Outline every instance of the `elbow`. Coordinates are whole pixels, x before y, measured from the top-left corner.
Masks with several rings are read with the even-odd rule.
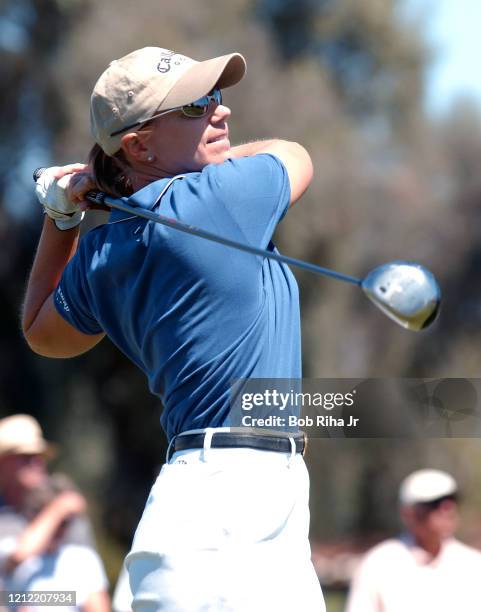
[[[23,336],[30,350],[41,357],[58,358],[65,357],[59,349],[58,334],[49,325],[45,325],[40,316],[30,321],[24,317],[22,321],[22,330]]]
[[[313,177],[314,171],[313,164],[311,156],[305,147],[297,142],[290,143],[293,147],[293,153],[297,158],[302,166],[307,181],[310,183]]]
[[[74,331],[68,330],[63,330],[71,333],[60,333],[59,330],[44,330],[34,327],[24,331],[24,337],[30,349],[39,356],[56,359],[64,359],[73,358],[83,354],[91,349],[105,337],[105,333],[93,335],[89,335]]]
[[[37,353],[37,342],[34,334],[32,330],[33,324],[28,324],[22,319],[22,332],[24,339],[28,346],[33,352]]]
[[[23,328],[23,334],[26,342],[30,349],[36,354],[43,357],[56,358],[60,358],[68,356],[59,351],[53,335],[47,330],[42,330],[40,326],[33,324],[28,328]]]
[[[313,179],[314,173],[314,169],[311,157],[307,150],[303,146],[298,143],[290,143],[290,158],[291,164],[288,169],[291,187],[291,205],[300,199],[308,189]]]
[[[314,174],[314,168],[311,156],[310,155],[304,147],[302,147],[305,158],[305,162],[306,184],[307,182],[306,190],[312,181]]]
[[[27,315],[25,311],[22,313],[21,324],[21,330],[24,338],[27,344],[32,351],[40,355],[42,354],[42,339],[40,338],[38,333],[39,327],[36,323],[36,319]]]
[[[27,344],[31,350],[35,353],[40,356],[46,357],[51,356],[46,339],[41,337],[31,329],[24,329],[23,332],[24,338]]]

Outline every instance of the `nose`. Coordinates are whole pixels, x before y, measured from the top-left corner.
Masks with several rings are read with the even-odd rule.
[[[211,123],[217,123],[222,122],[226,120],[230,117],[231,113],[231,109],[223,104],[218,104],[214,109],[211,115]]]

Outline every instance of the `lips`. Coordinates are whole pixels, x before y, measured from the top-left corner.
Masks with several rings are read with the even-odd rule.
[[[227,132],[223,132],[221,133],[216,135],[212,137],[207,140],[207,144],[210,144],[221,141],[221,140],[225,140],[228,138],[228,134]]]

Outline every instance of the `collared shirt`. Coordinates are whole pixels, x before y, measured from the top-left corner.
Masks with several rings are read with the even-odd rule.
[[[150,390],[161,398],[164,406],[161,422],[169,438],[188,429],[223,426],[228,421],[230,402],[230,383],[233,379],[254,378],[275,378],[298,379],[301,375],[299,302],[297,284],[290,270],[283,264],[243,252],[114,210],[108,223],[87,233],[80,242],[77,253],[67,265],[55,294],[55,303],[59,313],[77,329],[90,335],[105,331],[110,338],[147,376]],[[263,154],[207,166],[200,172],[190,173],[172,182],[165,178],[150,184],[129,198],[129,203],[223,236],[266,249],[275,250],[271,239],[277,225],[287,211],[290,199],[289,179],[281,161],[273,155]]]
[[[479,612],[481,608],[481,552],[453,538],[444,542],[438,555],[432,558],[408,539],[390,539],[373,548],[364,558],[354,578],[349,596],[346,612]]]

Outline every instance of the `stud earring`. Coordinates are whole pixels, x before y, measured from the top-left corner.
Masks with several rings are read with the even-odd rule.
[[[153,155],[149,155],[147,158],[148,163],[149,162],[153,162],[154,161],[154,157]]]

